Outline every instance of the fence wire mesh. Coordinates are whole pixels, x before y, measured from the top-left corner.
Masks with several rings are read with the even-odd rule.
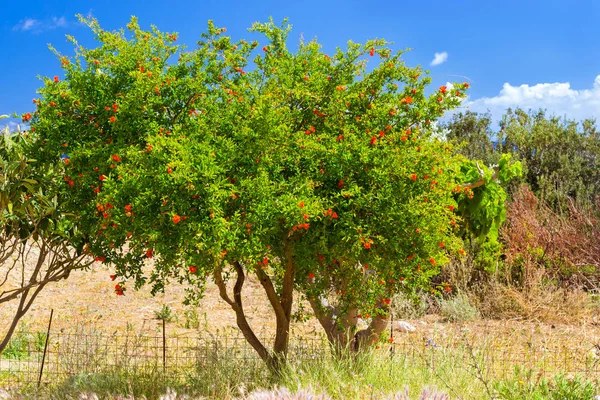
[[[203,336],[166,336],[163,343],[163,336],[143,334],[109,335],[101,333],[85,334],[51,333],[43,369],[42,384],[56,383],[81,377],[105,374],[116,371],[150,375],[157,374],[187,374],[199,369],[218,368],[226,363],[231,363],[244,370],[252,371],[265,370],[257,354],[241,335]],[[494,341],[484,342],[475,338],[460,337],[452,340],[429,338],[409,334],[396,336],[392,344],[387,343],[376,350],[390,359],[390,368],[407,363],[423,365],[434,371],[465,368],[484,379],[499,379],[511,375],[516,367],[532,371],[539,376],[552,376],[558,373],[575,374],[598,380],[600,376],[600,352],[598,347],[592,345],[575,348],[557,343],[552,345],[527,343],[516,346],[496,345]],[[45,335],[35,334],[23,334],[15,338],[0,357],[0,386],[16,386],[37,384],[43,356]],[[296,364],[331,357],[332,353],[324,337],[295,337],[290,341],[289,362]],[[272,342],[272,338],[261,338],[264,344]]]

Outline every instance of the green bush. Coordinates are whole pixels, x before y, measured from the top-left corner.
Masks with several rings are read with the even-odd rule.
[[[479,310],[471,304],[467,295],[463,293],[459,293],[455,296],[448,299],[440,299],[438,302],[441,315],[449,322],[460,322],[476,320],[481,317]]]

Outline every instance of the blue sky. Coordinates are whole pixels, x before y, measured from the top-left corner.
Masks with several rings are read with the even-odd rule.
[[[0,65],[0,114],[21,113],[33,110],[31,101],[41,84],[37,75],[61,75],[60,63],[47,48],[48,42],[67,54],[72,54],[71,46],[65,41],[65,34],[73,35],[85,46],[91,47],[95,45],[87,28],[77,23],[75,14],[91,14],[108,30],[124,27],[132,15],[136,15],[144,29],[153,24],[163,31],[179,31],[179,41],[192,46],[205,29],[207,20],[212,18],[218,26],[228,27],[227,33],[235,38],[250,37],[246,30],[254,21],[265,21],[271,15],[277,22],[287,16],[293,27],[290,44],[293,48],[302,34],[307,40],[316,37],[328,52],[339,46],[344,46],[349,39],[360,42],[377,37],[392,41],[397,49],[412,48],[405,58],[411,67],[419,64],[430,70],[436,86],[453,80],[464,81],[456,75],[469,77],[472,89],[463,106],[474,111],[490,110],[497,120],[508,107],[545,108],[550,113],[579,120],[600,115],[600,0],[559,1],[523,0],[486,1],[482,0],[396,1],[339,1],[290,0],[252,2],[207,0],[149,1],[119,0],[30,0],[4,2],[0,19],[0,45],[4,58]]]

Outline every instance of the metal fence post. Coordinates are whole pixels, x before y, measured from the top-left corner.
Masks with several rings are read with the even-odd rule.
[[[163,374],[166,374],[166,331],[165,324],[166,326],[165,320],[163,317],[162,322],[162,326],[163,346]]]
[[[53,315],[53,309],[51,309],[51,312],[48,325],[47,332],[44,349],[43,356],[41,364],[39,377],[38,380],[38,389],[40,385],[43,373],[43,370],[46,356],[49,339],[50,332]]]

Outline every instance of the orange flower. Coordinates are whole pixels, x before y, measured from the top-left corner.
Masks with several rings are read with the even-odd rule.
[[[121,160],[120,156],[119,156],[115,154],[110,157],[116,162],[121,162]]]
[[[109,119],[110,124],[111,123],[115,123],[116,122],[116,118],[115,116],[111,116]]]
[[[58,76],[54,76],[53,81],[56,83],[60,82],[59,81],[59,77]]]
[[[303,201],[301,202],[297,205],[301,208],[303,208],[305,204]]]
[[[181,221],[181,217],[179,215],[175,214],[172,219],[173,223],[176,224],[180,222]]]
[[[190,273],[195,274],[197,272],[197,268],[194,266],[189,266],[189,269]]]
[[[447,90],[447,87],[445,86],[440,86],[440,88],[439,89],[442,94],[445,94]]]
[[[418,180],[417,179],[417,175],[413,173],[411,176],[411,180],[414,181]]]

